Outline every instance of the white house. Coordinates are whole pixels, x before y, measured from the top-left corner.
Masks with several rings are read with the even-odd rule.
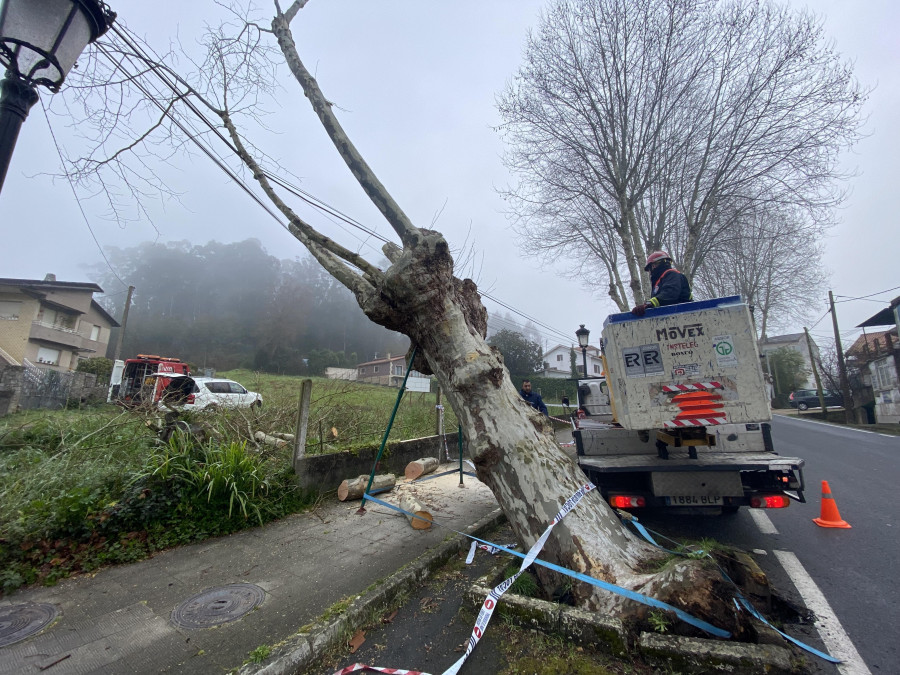
[[[564,379],[571,377],[571,353],[573,349],[576,356],[576,366],[579,376],[583,376],[584,358],[580,347],[557,345],[543,355],[543,377]],[[604,372],[599,347],[588,346],[586,350],[588,373],[589,377],[598,377]]]
[[[810,354],[805,333],[797,333],[774,336],[768,336],[758,341],[759,353],[763,360],[767,362],[767,356],[779,349],[786,347],[800,353],[803,358],[803,367],[808,379],[798,388],[815,388],[815,383],[812,371],[813,357],[818,361],[819,357],[818,346],[811,340],[814,354]],[[770,367],[766,367],[767,372],[772,372]]]

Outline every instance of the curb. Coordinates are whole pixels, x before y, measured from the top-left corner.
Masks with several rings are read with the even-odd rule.
[[[647,663],[663,670],[690,673],[730,672],[743,674],[786,675],[797,672],[792,665],[793,654],[789,648],[769,643],[761,644],[733,642],[641,632],[630,650],[628,634],[622,620],[542,600],[506,593],[495,609],[507,621],[520,627],[558,635],[580,645],[601,649],[615,656],[623,657],[630,652],[641,654]],[[486,576],[474,583],[465,594],[465,601],[475,608],[480,607],[490,590],[490,579]],[[775,634],[782,644],[784,639]]]
[[[342,643],[353,631],[379,614],[396,598],[404,592],[416,588],[435,571],[468,545],[468,539],[457,535],[427,551],[392,575],[377,583],[375,588],[354,598],[344,613],[327,623],[318,624],[310,631],[293,635],[278,647],[265,663],[243,665],[239,671],[240,675],[286,675],[301,672],[315,663],[324,652]],[[506,518],[498,508],[463,531],[478,536],[504,522]]]

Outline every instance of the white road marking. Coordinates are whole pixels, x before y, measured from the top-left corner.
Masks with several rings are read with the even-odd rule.
[[[799,418],[795,416],[775,413],[779,418],[803,423],[825,425],[839,428],[844,430],[876,435],[892,438],[900,438],[900,436],[873,431],[849,427],[835,423],[827,422],[823,420],[811,420]]]
[[[762,534],[778,534],[778,531],[764,510],[751,508],[747,511]]]
[[[843,675],[872,675],[831,608],[821,591],[803,567],[794,552],[775,550],[774,553],[794,584],[806,605],[816,616],[815,625],[830,655],[843,661],[836,668]]]

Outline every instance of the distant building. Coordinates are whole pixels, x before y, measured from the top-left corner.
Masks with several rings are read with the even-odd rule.
[[[119,326],[118,322],[92,298],[95,293],[103,293],[102,287],[90,282],[58,282],[53,274],[49,274],[42,280],[0,278],[0,364],[23,365],[26,361],[51,370],[69,371],[76,368],[79,359],[105,355],[110,337],[110,329]]]
[[[854,373],[857,373],[867,387],[867,401],[872,403],[875,422],[894,424],[900,421],[900,336],[900,297],[897,297],[886,307],[859,325],[863,329],[875,327],[890,327],[886,330],[865,333],[857,339],[846,353],[847,370],[850,375],[852,385]]]
[[[580,347],[557,345],[543,355],[543,369],[542,376],[560,379],[571,378],[571,352],[574,348],[576,358],[576,369],[579,377],[584,377],[584,357]],[[600,377],[604,371],[599,348],[588,345],[586,349],[588,377]]]
[[[406,356],[392,356],[388,353],[387,357],[358,364],[357,369],[357,381],[383,385],[401,387],[407,366]],[[427,376],[413,370],[410,373],[409,378],[422,378],[428,380]]]
[[[354,381],[358,379],[358,369],[352,368],[326,367],[325,372],[325,377],[329,379],[337,379],[341,380]]]
[[[767,357],[777,350],[785,347],[800,353],[803,358],[803,367],[806,374],[806,380],[797,388],[815,388],[815,381],[812,372],[813,359],[819,361],[819,349],[811,337],[813,351],[811,355],[807,342],[805,333],[790,334],[764,337],[757,342],[761,359],[766,366],[766,372],[772,373]]]

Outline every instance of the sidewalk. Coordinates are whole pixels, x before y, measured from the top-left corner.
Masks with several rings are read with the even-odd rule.
[[[377,505],[369,505],[366,515],[355,515],[360,503],[329,501],[313,512],[292,516],[270,525],[158,554],[153,558],[131,565],[114,567],[64,581],[55,587],[27,589],[1,600],[0,608],[21,603],[50,603],[59,610],[59,619],[36,635],[0,649],[0,675],[45,672],[51,675],[99,673],[220,673],[240,667],[251,651],[262,645],[274,646],[317,618],[338,601],[357,594],[448,538],[448,530],[437,526],[423,532],[412,529],[404,516]],[[491,491],[473,477],[465,476],[465,489],[460,489],[458,473],[406,486],[440,523],[461,531],[498,508]],[[253,584],[266,592],[260,605],[237,620],[214,628],[186,629],[172,623],[172,611],[200,591],[230,584]],[[384,500],[397,503],[396,491]],[[445,464],[437,472],[455,468]]]

